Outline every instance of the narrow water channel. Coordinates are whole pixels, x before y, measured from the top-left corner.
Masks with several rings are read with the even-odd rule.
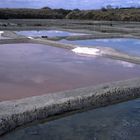
[[[28,126],[12,132],[0,138],[0,140],[139,140],[140,138],[140,99],[136,99],[138,100],[135,100],[118,104],[93,110],[87,111],[82,113],[78,113],[74,115],[69,116],[55,120],[51,121],[47,121],[32,125]]]

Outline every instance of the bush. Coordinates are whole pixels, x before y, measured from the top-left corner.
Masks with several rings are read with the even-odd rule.
[[[82,10],[76,9],[72,10],[58,9],[52,9],[48,7],[45,7],[41,9],[0,9],[0,19],[72,19],[97,20],[120,21],[140,21],[140,9],[138,8],[120,8],[112,9],[112,8],[108,6],[108,10],[107,8],[103,8],[100,10]]]

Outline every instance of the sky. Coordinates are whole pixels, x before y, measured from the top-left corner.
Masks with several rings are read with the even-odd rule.
[[[140,6],[140,0],[0,0],[0,7],[3,8],[41,8],[47,6],[47,7],[56,8],[74,9],[78,8],[81,9],[98,9],[107,5],[111,5],[116,7],[117,6],[125,7],[136,6]]]

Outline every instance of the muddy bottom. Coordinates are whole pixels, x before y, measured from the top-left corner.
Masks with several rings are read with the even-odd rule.
[[[140,56],[140,39],[136,39],[124,38],[116,38],[114,39],[98,39],[82,40],[69,41],[67,40],[61,40],[61,42],[67,43],[80,45],[85,46],[96,46],[105,47],[109,47],[119,50],[119,51],[127,53],[131,55]]]
[[[75,114],[76,115],[69,116],[48,122],[43,122],[22,128],[6,135],[5,136],[0,138],[2,140],[140,140],[140,99],[136,99],[138,100],[135,100],[110,106],[84,112]]]
[[[34,44],[6,44],[4,45],[0,45],[0,101],[12,99],[16,99],[26,97],[51,93],[64,90],[68,90],[83,87],[94,85],[102,84],[103,83],[140,77],[140,66],[130,63],[98,57],[81,56],[74,53],[68,50],[48,46],[44,45]]]

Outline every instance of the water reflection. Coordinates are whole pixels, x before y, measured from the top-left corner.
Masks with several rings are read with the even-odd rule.
[[[37,95],[48,94],[46,93],[54,92],[71,89],[88,86],[101,84],[107,82],[129,79],[130,78],[135,78],[140,77],[140,66],[133,64],[121,61],[113,60],[100,57],[87,57],[78,55],[68,50],[52,47],[44,45],[34,44],[7,44],[3,45],[0,45],[0,100],[3,100],[19,98]]]
[[[109,47],[116,49],[129,54],[134,55],[140,56],[140,40],[138,39],[122,38],[116,38],[114,39],[97,39],[93,40],[95,39],[87,40],[78,40],[74,41],[62,40],[61,42],[67,43],[80,45],[85,46],[94,46]]]
[[[65,31],[53,30],[41,30],[37,31],[33,30],[31,31],[21,31],[15,32],[18,34],[30,37],[41,37],[41,36],[56,37],[56,36],[59,37],[68,36],[83,35],[83,34],[78,33],[74,33]]]

